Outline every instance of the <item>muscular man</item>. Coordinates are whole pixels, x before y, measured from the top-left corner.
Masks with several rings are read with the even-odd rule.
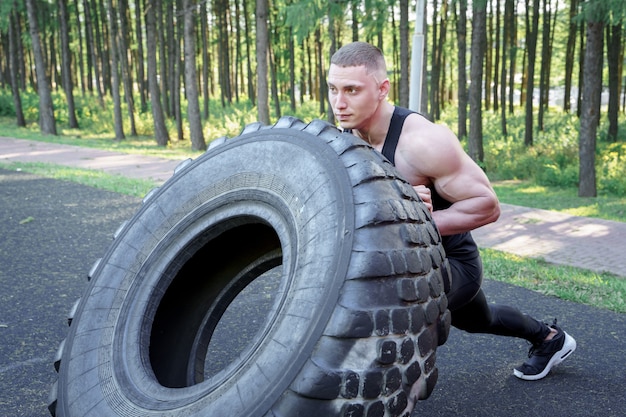
[[[532,344],[527,361],[514,369],[514,376],[526,380],[539,380],[577,348],[575,340],[554,323],[549,326],[511,307],[488,303],[482,290],[482,265],[478,249],[470,233],[474,229],[497,220],[500,213],[498,200],[484,172],[463,150],[456,136],[445,126],[432,123],[420,115],[403,108],[396,107],[387,101],[390,84],[386,74],[386,65],[381,50],[367,43],[355,42],[341,47],[332,57],[327,80],[331,107],[341,127],[367,142],[389,159],[404,178],[408,180],[431,211],[433,219],[442,236],[442,242],[450,264],[452,275],[450,288],[446,288],[453,326],[472,333],[485,333],[523,338]]]

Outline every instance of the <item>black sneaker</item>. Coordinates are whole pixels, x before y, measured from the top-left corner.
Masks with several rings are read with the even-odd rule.
[[[531,347],[528,356],[530,359],[520,366],[514,369],[514,375],[519,378],[525,380],[538,380],[544,378],[554,366],[558,365],[576,349],[576,340],[556,325],[556,319],[551,327],[557,330],[557,334],[550,340]]]

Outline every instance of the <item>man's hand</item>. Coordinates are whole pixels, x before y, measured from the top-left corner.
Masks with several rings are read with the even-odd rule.
[[[413,186],[418,195],[432,214],[433,211],[432,200],[431,194],[431,190],[427,187],[423,185],[419,185],[417,186]]]

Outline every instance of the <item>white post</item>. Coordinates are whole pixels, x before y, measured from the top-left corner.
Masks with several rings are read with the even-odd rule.
[[[424,37],[423,28],[425,8],[425,0],[417,0],[416,9],[415,32],[414,30],[411,60],[410,89],[409,108],[419,113],[421,105],[422,80],[423,64],[424,42]]]

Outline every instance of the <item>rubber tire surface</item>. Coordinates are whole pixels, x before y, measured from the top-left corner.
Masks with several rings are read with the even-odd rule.
[[[270,127],[256,123],[247,126],[237,138],[217,140],[204,155],[181,166],[165,184],[147,195],[139,211],[119,229],[106,255],[90,270],[87,291],[71,310],[69,333],[60,346],[55,363],[59,376],[51,392],[49,410],[55,416],[354,416],[409,416],[416,400],[428,397],[436,382],[435,349],[446,340],[451,322],[444,290],[450,273],[439,235],[428,212],[409,184],[399,177],[392,165],[366,143],[319,120],[308,124],[286,116]],[[272,300],[251,340],[238,347],[237,356],[208,376],[204,368],[218,358],[207,356],[212,335],[233,300],[263,274],[275,271],[279,277]],[[234,345],[238,341],[234,329],[231,336]]]

